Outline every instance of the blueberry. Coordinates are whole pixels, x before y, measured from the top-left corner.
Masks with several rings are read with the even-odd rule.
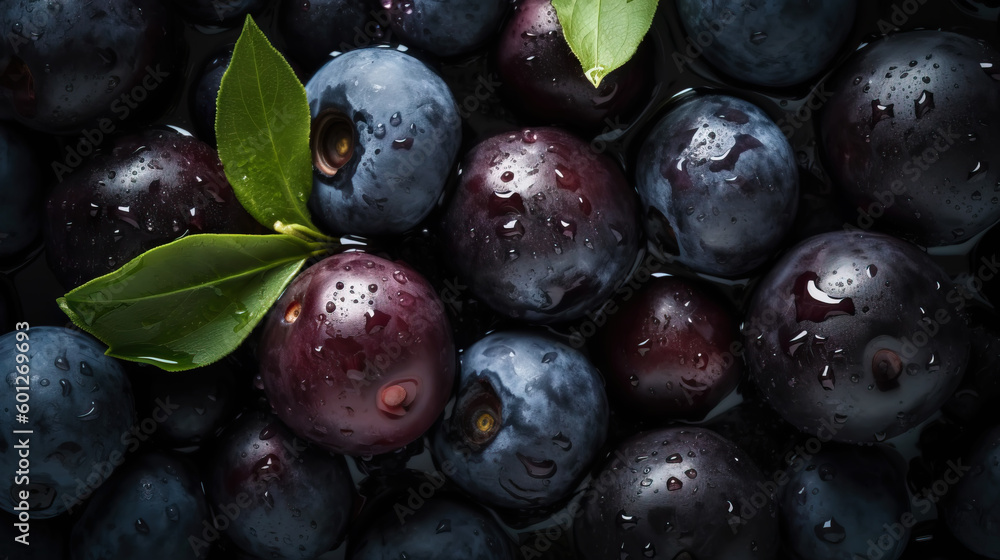
[[[608,389],[621,413],[652,419],[677,418],[697,420],[702,418],[736,387],[743,369],[741,360],[735,352],[739,334],[734,313],[721,300],[720,296],[697,283],[679,278],[660,276],[651,279],[611,316],[600,334],[597,344],[608,380]]]
[[[348,52],[330,61],[311,78],[306,86],[313,121],[311,139],[314,164],[314,185],[309,205],[317,224],[329,232],[367,235],[398,234],[414,227],[429,214],[441,195],[461,141],[461,122],[455,101],[446,83],[426,65],[409,55],[386,48],[367,48]]]
[[[47,205],[46,246],[49,265],[66,288],[73,288],[91,279],[113,271],[145,251],[189,234],[202,233],[258,233],[261,228],[240,204],[226,178],[216,151],[203,142],[170,129],[157,128],[119,138],[108,152],[103,152],[67,177],[50,193]]]
[[[737,446],[712,431],[698,427],[677,427],[645,432],[626,439],[618,447],[584,494],[574,532],[579,559],[638,558],[761,560],[774,558],[778,543],[778,515],[775,499],[761,472]]]
[[[198,24],[213,26],[231,26],[241,24],[249,13],[257,13],[270,4],[270,0],[171,0],[171,2],[182,15],[186,19]]]
[[[36,163],[36,158],[26,136],[11,123],[0,123],[0,259],[8,258],[24,250],[37,238],[40,228],[42,204],[42,178]]]
[[[278,9],[278,27],[287,45],[290,57],[307,71],[311,73],[329,61],[332,51],[344,52],[381,42],[385,37],[385,27],[388,23],[388,13],[384,10],[376,11],[374,2],[368,0],[281,0]]]
[[[909,498],[901,471],[884,451],[878,448],[828,444],[814,455],[795,457],[789,480],[782,486],[779,500],[783,541],[796,558],[815,560],[851,560],[855,558],[879,558],[883,560],[896,560],[901,556],[908,542],[909,530],[913,523],[902,524],[907,520],[915,520],[910,511]]]
[[[180,77],[183,49],[177,48],[175,42],[180,36],[179,26],[162,2],[155,0],[110,0],[103,2],[55,2],[40,6],[33,0],[9,0],[0,4],[0,27],[6,36],[0,47],[0,117],[14,119],[34,129],[53,134],[74,133],[84,128],[115,129],[125,120],[143,120],[161,111]]]
[[[914,246],[883,234],[841,231],[814,236],[789,251],[759,284],[750,304],[745,331],[746,357],[755,380],[771,405],[789,422],[804,432],[845,442],[873,442],[891,438],[926,420],[947,400],[962,378],[969,356],[969,331],[948,297],[951,281],[933,260]]]
[[[357,538],[352,540],[351,551],[348,557],[352,560],[387,560],[400,558],[450,560],[514,560],[517,556],[512,542],[489,513],[481,508],[454,498],[436,496],[424,502],[419,508],[412,510],[397,503],[395,507],[385,509]]]
[[[944,517],[950,530],[961,543],[978,554],[995,559],[1000,558],[1000,534],[996,525],[1000,519],[1000,486],[995,482],[1000,474],[1000,427],[993,427],[980,438],[973,447],[968,460],[964,465],[965,472],[952,473],[960,478],[947,497],[943,511]]]
[[[201,484],[192,467],[184,460],[158,452],[153,452],[131,460],[111,477],[94,495],[72,529],[72,560],[103,560],[108,558],[179,559],[205,558],[207,549],[192,546],[191,537],[201,534],[204,524],[208,524],[208,508]]]
[[[649,76],[652,72],[652,61],[643,47],[625,64],[605,77],[597,88],[593,86],[569,46],[550,0],[523,0],[514,4],[513,14],[505,25],[495,46],[494,56],[504,91],[518,108],[539,124],[556,124],[589,130],[618,127],[619,118],[629,118],[645,102],[650,88]]]
[[[469,53],[484,44],[496,33],[507,10],[509,0],[479,0],[475,2],[464,0],[382,0],[382,5],[388,12],[391,28],[407,46],[415,47],[441,57],[451,57]]]
[[[830,81],[830,89],[836,92],[824,109],[819,122],[822,146],[832,178],[857,208],[855,220],[860,227],[886,229],[927,246],[949,245],[968,240],[1000,219],[1000,165],[992,162],[1000,146],[1000,53],[985,43],[953,33],[941,31],[913,31],[882,38],[855,52]]]
[[[228,68],[232,58],[234,45],[228,45],[223,49],[209,57],[201,70],[191,91],[191,108],[196,130],[200,138],[212,145],[216,144],[215,126],[217,107],[217,100],[222,78]]]
[[[17,454],[14,448],[22,438],[28,439],[33,459],[28,484],[15,484],[15,477],[9,477],[0,491],[0,508],[9,512],[20,502],[19,491],[29,491],[28,503],[33,519],[51,518],[75,507],[105,480],[127,450],[132,451],[138,447],[139,441],[129,433],[136,416],[129,382],[120,365],[113,359],[104,355],[105,348],[88,336],[72,330],[55,327],[35,327],[27,331],[28,340],[18,342],[15,331],[0,337],[0,357],[6,385],[0,422],[0,466],[12,473],[17,470]],[[24,424],[15,423],[16,406],[15,393],[18,386],[30,386],[28,422]],[[20,344],[27,344],[27,362],[16,361]],[[19,436],[11,431],[30,428],[34,434]],[[27,375],[16,369],[20,365],[27,365]]]
[[[568,495],[576,485],[604,442],[608,424],[608,407],[599,372],[580,351],[543,336],[524,332],[492,333],[463,352],[457,402],[433,434],[432,453],[442,469],[455,483],[482,503],[501,507],[525,509],[552,505]]]
[[[217,447],[211,465],[211,475],[207,490],[216,518],[224,518],[229,527],[222,532],[239,548],[255,557],[283,559],[312,559],[337,545],[343,539],[353,507],[354,487],[344,458],[318,449],[297,438],[274,415],[249,410],[227,429]]]
[[[240,400],[244,396],[241,383],[236,382],[245,376],[233,360],[228,358],[183,374],[167,372],[153,366],[137,363],[128,363],[126,368],[132,382],[137,408],[141,417],[152,418],[158,423],[154,436],[162,446],[170,448],[183,448],[201,445],[212,439],[237,412]]]
[[[692,41],[696,41],[706,59],[729,77],[758,86],[783,87],[801,83],[817,75],[832,60],[851,31],[857,6],[856,0],[821,0],[804,4],[795,0],[764,0],[751,3],[741,0],[725,0],[708,3],[697,0],[678,0],[677,5],[679,17]]]
[[[541,128],[500,134],[482,141],[465,157],[461,169],[461,181],[443,220],[443,244],[454,268],[475,296],[503,315],[540,323],[573,320],[604,303],[633,265],[639,245],[635,196],[618,167],[608,156],[595,154],[585,142],[558,128]]]
[[[264,322],[259,351],[262,387],[278,416],[300,436],[336,452],[355,456],[388,453],[420,438],[445,408],[454,381],[455,355],[454,345],[444,308],[433,287],[409,266],[362,253],[343,253],[326,258],[303,272],[291,283]]]
[[[677,255],[677,261],[700,272],[727,277],[746,275],[767,261],[777,249],[794,222],[798,201],[798,172],[793,152],[778,126],[758,107],[740,99],[722,95],[699,95],[683,101],[659,120],[642,145],[636,171],[637,189],[644,205],[647,233],[667,252]]]

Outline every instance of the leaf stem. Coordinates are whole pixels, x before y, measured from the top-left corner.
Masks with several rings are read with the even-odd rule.
[[[309,242],[320,242],[326,245],[334,244],[339,245],[341,239],[323,234],[300,224],[286,224],[280,221],[276,221],[273,228],[276,232],[281,233],[302,239]]]

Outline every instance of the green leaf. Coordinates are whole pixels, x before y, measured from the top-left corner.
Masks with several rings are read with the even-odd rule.
[[[262,225],[274,229],[275,222],[302,225],[314,230],[307,205],[312,186],[312,164],[309,140],[311,118],[305,89],[281,54],[271,45],[249,15],[236,45],[231,62],[223,77],[217,101],[216,131],[219,155],[226,175],[240,202]]]
[[[108,345],[107,354],[118,358],[151,364],[170,371],[181,371],[209,364],[232,352],[251,331],[281,294],[309,257],[324,253],[323,246],[286,235],[201,234],[186,237],[148,251],[117,270],[74,289],[58,300],[58,304],[74,323]]]
[[[587,78],[597,88],[604,77],[627,62],[634,54],[652,24],[658,0],[551,0],[569,46],[580,62]]]

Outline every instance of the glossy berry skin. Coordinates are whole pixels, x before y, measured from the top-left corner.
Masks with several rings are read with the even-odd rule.
[[[738,347],[739,333],[734,313],[723,304],[719,295],[692,281],[675,277],[659,276],[651,279],[608,320],[598,339],[602,370],[607,377],[608,391],[617,407],[622,413],[646,419],[701,419],[736,387],[743,369]]]
[[[26,136],[10,123],[0,123],[0,259],[11,257],[28,247],[38,236],[40,229],[42,202],[42,178],[36,163],[36,158]]]
[[[11,476],[0,490],[0,508],[11,513],[20,490],[27,490],[30,494],[28,501],[32,519],[51,518],[79,505],[105,481],[127,452],[137,449],[140,441],[130,432],[136,416],[129,382],[117,361],[104,355],[105,348],[89,336],[62,327],[34,327],[27,330],[28,341],[18,341],[15,331],[0,337],[0,364],[3,368],[5,387],[3,399],[0,440],[0,465],[13,473],[17,468],[18,457],[12,446],[19,444],[12,430],[31,429],[30,452],[40,460],[31,462],[29,485],[14,485],[15,478]],[[30,410],[28,427],[15,422],[16,407],[15,392],[17,386],[30,386]],[[21,349],[27,349],[28,374],[18,372],[16,357]],[[15,346],[26,343],[28,348]]]
[[[470,53],[488,41],[498,31],[510,0],[480,0],[474,3],[463,0],[381,0],[381,6],[388,11],[390,27],[403,43],[441,57],[451,57]]]
[[[297,437],[273,415],[257,411],[248,411],[235,421],[222,436],[211,463],[207,492],[216,516],[225,516],[230,524],[224,533],[239,549],[255,557],[310,560],[336,546],[344,537],[353,507],[354,487],[344,458],[313,447]]]
[[[286,43],[289,56],[306,71],[312,73],[330,60],[330,54],[335,51],[344,52],[383,41],[389,15],[383,10],[376,10],[376,3],[370,0],[280,0],[278,7],[278,21],[279,29]]]
[[[509,538],[488,512],[477,506],[451,497],[434,497],[415,509],[409,509],[402,500],[403,509],[392,508],[384,510],[352,543],[349,558],[353,560],[394,560],[400,558],[451,560],[513,560],[518,557]]]
[[[647,79],[651,72],[649,56],[643,48],[627,63],[604,78],[596,89],[587,78],[579,61],[570,49],[550,0],[523,0],[515,4],[511,15],[501,32],[494,54],[497,69],[505,91],[519,109],[539,125],[561,124],[586,129],[600,129],[612,126],[621,118],[628,118],[646,101],[645,96],[648,91]]]
[[[591,560],[623,557],[636,558],[722,558],[734,560],[761,560],[774,558],[778,543],[778,513],[772,489],[761,472],[738,447],[710,430],[698,427],[676,427],[646,432],[630,437],[620,444],[594,479],[602,485],[600,490],[593,486],[587,489],[580,505],[582,512],[573,526],[579,559]]]
[[[323,151],[332,140],[318,129],[325,113],[343,126],[334,125],[329,135],[343,133],[352,148],[349,157],[337,168],[325,173],[321,165],[314,165],[314,181],[309,207],[317,224],[328,232],[373,235],[399,234],[415,226],[428,215],[438,201],[457,154],[461,139],[461,122],[454,98],[445,82],[427,66],[410,55],[386,48],[367,48],[348,52],[330,61],[309,80],[306,87],[313,123],[313,149]]]
[[[454,383],[455,349],[445,310],[433,287],[408,266],[363,253],[346,253],[328,257],[299,275],[288,287],[265,322],[260,345],[260,370],[265,392],[275,412],[297,435],[339,453],[350,455],[375,455],[395,450],[419,438],[443,411]]]
[[[147,250],[189,234],[206,233],[257,233],[261,228],[239,203],[223,172],[217,153],[205,143],[170,129],[150,129],[144,132],[119,138],[111,149],[95,157],[56,186],[47,201],[46,249],[49,264],[58,279],[68,289],[115,270]]]
[[[879,558],[883,560],[898,560],[908,543],[909,528],[914,522],[902,471],[882,449],[875,447],[863,447],[829,444],[814,455],[796,458],[785,472],[791,479],[781,487],[779,502],[783,540],[795,559],[822,560],[853,560],[857,558]]]
[[[197,551],[188,541],[189,536],[200,534],[208,517],[208,507],[201,483],[194,470],[186,461],[160,452],[154,452],[132,459],[95,493],[73,528],[71,542],[72,560],[101,560],[109,558],[142,558],[150,560],[194,559],[207,557],[207,547]]]
[[[207,143],[212,145],[216,145],[215,125],[217,109],[217,100],[222,78],[229,66],[233,53],[234,46],[231,45],[210,57],[205,63],[191,91],[191,109],[195,127],[199,137]]]
[[[853,54],[831,81],[830,90],[837,92],[827,104],[820,118],[821,140],[832,178],[856,207],[856,224],[891,231],[927,246],[951,245],[970,239],[1000,219],[1000,199],[995,187],[1000,181],[1000,166],[992,164],[1000,143],[1000,51],[955,33],[939,31],[913,31],[879,39]]]
[[[229,358],[186,372],[166,372],[154,366],[131,362],[126,366],[131,379],[137,407],[141,418],[152,417],[157,420],[157,428],[153,435],[163,447],[179,449],[202,445],[212,439],[237,413],[240,400],[244,395],[239,380],[245,376]]]
[[[744,332],[747,360],[755,381],[770,404],[789,422],[806,433],[843,442],[866,443],[891,438],[919,424],[940,408],[960,382],[969,357],[969,332],[947,296],[951,280],[928,256],[912,245],[884,234],[840,231],[814,236],[791,249],[759,284],[751,302]]]
[[[544,336],[525,332],[491,333],[463,352],[456,405],[433,434],[432,451],[441,468],[456,484],[483,504],[512,509],[524,509],[554,505],[570,493],[596,457],[607,432],[608,406],[599,372],[581,352]]]
[[[612,159],[592,152],[587,144],[561,129],[543,128],[500,134],[482,141],[463,159],[461,180],[445,216],[442,233],[445,248],[457,273],[468,285],[473,295],[503,315],[541,324],[571,320],[602,304],[628,272],[637,255],[640,233],[636,224],[636,197]]]
[[[1000,487],[997,486],[996,481],[1000,467],[1000,427],[992,427],[974,445],[964,466],[969,469],[959,480],[947,497],[943,510],[943,515],[951,532],[964,545],[973,551],[986,557],[995,559],[1000,558],[1000,534],[994,521],[1000,518]]]
[[[78,133],[82,128],[100,126],[120,129],[124,120],[140,119],[161,110],[172,90],[184,52],[174,44],[180,33],[176,20],[164,4],[156,0],[112,0],[100,3],[78,2],[61,2],[46,5],[43,12],[34,0],[9,0],[0,5],[0,26],[6,38],[0,46],[0,69],[5,69],[0,80],[0,118],[10,118],[39,131],[54,134]],[[91,56],[79,56],[82,51]]]
[[[194,23],[210,26],[231,26],[241,24],[249,13],[257,13],[269,4],[271,0],[173,0],[171,2],[185,19]]]
[[[636,172],[636,186],[643,203],[647,234],[680,263],[700,272],[723,277],[743,277],[763,264],[776,252],[795,219],[798,202],[798,172],[793,152],[778,126],[758,107],[741,99],[722,95],[699,95],[683,101],[660,119],[644,141],[639,154]]]
[[[784,87],[803,82],[819,74],[832,60],[851,31],[857,6],[854,0],[820,0],[806,4],[792,0],[766,0],[750,3],[739,0],[726,0],[708,3],[697,0],[677,0],[678,15],[688,34],[700,47],[704,41],[703,57],[728,77],[757,86]]]

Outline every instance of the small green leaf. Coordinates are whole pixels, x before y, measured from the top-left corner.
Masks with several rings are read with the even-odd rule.
[[[650,28],[656,11],[658,0],[551,0],[569,46],[581,63],[586,77],[597,88],[604,77],[627,62],[635,53],[639,45]]]
[[[58,304],[74,323],[108,345],[107,354],[118,358],[151,364],[169,371],[181,371],[209,364],[232,352],[251,331],[281,294],[309,257],[323,253],[323,246],[287,235],[202,234],[186,237],[148,251],[112,273],[93,280],[73,290],[58,300]]]
[[[305,90],[289,65],[248,16],[241,34],[236,44],[231,62],[223,77],[217,101],[216,131],[219,155],[226,175],[242,205],[262,224],[273,229],[277,220],[287,224],[299,224],[315,230],[306,205],[312,188],[312,164],[309,140],[311,118]]]

